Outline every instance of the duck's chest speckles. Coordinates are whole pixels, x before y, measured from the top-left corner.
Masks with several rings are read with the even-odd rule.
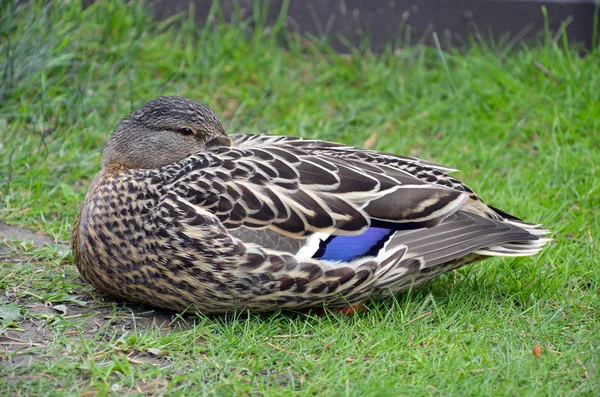
[[[94,244],[95,254],[114,260],[132,263],[131,259],[143,255],[144,245],[151,233],[147,228],[149,223],[147,221],[151,215],[152,209],[160,198],[159,194],[155,191],[149,183],[149,179],[134,172],[128,171],[116,174],[100,174],[94,181],[89,191],[81,213],[80,226],[82,233],[83,243]]]

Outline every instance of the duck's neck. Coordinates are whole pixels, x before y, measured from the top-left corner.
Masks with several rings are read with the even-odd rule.
[[[122,172],[134,168],[123,163],[117,162],[112,162],[103,167],[100,173],[102,174],[103,173],[111,175],[117,174]]]

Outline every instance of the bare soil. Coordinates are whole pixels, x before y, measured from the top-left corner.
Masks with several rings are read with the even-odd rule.
[[[30,297],[18,297],[9,289],[3,291],[0,300],[0,306],[16,302],[20,308],[26,308],[26,312],[18,321],[18,326],[0,333],[0,366],[10,371],[18,367],[29,367],[39,360],[54,359],[48,348],[56,336],[57,328],[50,326],[57,317],[73,323],[73,327],[67,326],[64,330],[64,335],[69,339],[78,340],[82,337],[87,340],[94,338],[108,341],[123,332],[133,333],[151,328],[166,332],[176,327],[180,329],[191,326],[190,321],[166,312],[158,312],[146,306],[125,304],[116,311],[113,304],[105,305],[90,296],[90,291],[97,292],[91,288],[84,290],[71,292],[78,297],[79,304],[42,302]],[[31,258],[16,252],[14,246],[7,243],[17,240],[33,244],[33,248],[40,248],[47,244],[59,244],[67,246],[67,242],[57,242],[42,233],[6,224],[0,220],[0,263],[14,264]],[[164,364],[167,359],[144,352],[136,352],[127,358],[159,365]],[[112,299],[106,299],[112,303]]]
[[[18,240],[30,242],[37,248],[44,246],[46,244],[53,244],[54,240],[40,232],[35,232],[31,230],[15,226],[8,225],[0,220],[0,260],[2,259],[2,255],[10,252],[9,247],[4,243],[9,240]]]

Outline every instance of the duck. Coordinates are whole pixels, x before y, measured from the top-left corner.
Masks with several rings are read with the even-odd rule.
[[[368,300],[398,294],[417,287],[442,274],[489,257],[518,257],[538,254],[550,239],[546,230],[484,203],[472,189],[450,175],[455,169],[418,158],[364,149],[322,140],[261,134],[227,134],[219,117],[206,105],[185,97],[165,96],[151,100],[124,118],[116,127],[103,148],[101,168],[88,189],[73,228],[71,243],[74,262],[82,277],[102,293],[114,298],[175,312],[217,314],[239,311],[257,312],[327,308],[341,311],[360,307]]]

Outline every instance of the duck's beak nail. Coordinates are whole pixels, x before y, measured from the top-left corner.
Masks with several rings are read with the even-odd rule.
[[[228,136],[219,136],[214,138],[207,142],[206,146],[208,147],[231,146],[232,142],[231,138]]]

